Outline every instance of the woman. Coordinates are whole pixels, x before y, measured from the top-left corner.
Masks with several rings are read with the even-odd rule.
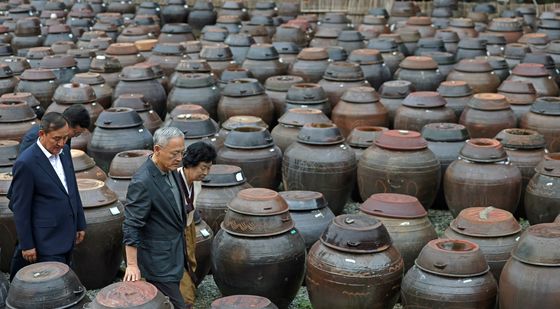
[[[196,279],[194,275],[196,268],[195,248],[196,244],[196,232],[193,218],[196,205],[196,199],[201,190],[201,182],[208,174],[213,162],[217,156],[216,151],[213,146],[205,142],[198,142],[188,146],[183,157],[183,167],[179,168],[179,172],[183,181],[183,187],[186,198],[185,202],[188,214],[187,219],[187,226],[185,230],[185,237],[187,244],[187,251],[188,267],[181,281],[180,288],[184,299],[188,306],[193,306],[195,298],[196,286]]]

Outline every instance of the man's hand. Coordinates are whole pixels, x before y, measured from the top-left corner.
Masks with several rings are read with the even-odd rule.
[[[26,250],[22,250],[22,255],[24,259],[30,263],[35,263],[37,260],[37,256],[36,249],[34,248]]]
[[[84,239],[85,235],[85,231],[77,231],[76,236],[75,244],[77,245],[81,243]]]
[[[128,265],[126,268],[125,274],[123,278],[123,281],[136,281],[141,279],[141,275],[138,266],[134,265]]]

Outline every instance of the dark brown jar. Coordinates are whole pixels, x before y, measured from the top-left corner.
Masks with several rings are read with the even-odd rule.
[[[302,77],[306,82],[313,83],[319,82],[322,78],[329,65],[329,57],[326,48],[318,47],[313,47],[311,48],[306,48],[302,49],[293,65],[289,68],[288,74]]]
[[[435,199],[440,183],[440,163],[432,151],[427,148],[427,142],[416,131],[388,130],[382,133],[380,137],[375,141],[373,146],[364,151],[358,165],[358,183],[360,190],[360,195],[364,201],[375,193],[398,193],[416,196],[427,210],[431,207]]]
[[[152,55],[149,57],[148,61],[152,63],[159,64],[162,69],[164,74],[169,77],[174,72],[176,67],[180,60],[186,59],[185,50],[183,46],[178,43],[158,43],[152,51]]]
[[[244,33],[230,33],[225,40],[224,43],[228,45],[232,53],[234,61],[238,64],[241,65],[246,58],[248,52],[250,48],[256,42],[251,35]]]
[[[194,34],[198,36],[200,34],[200,30],[205,26],[215,24],[217,17],[217,13],[214,9],[213,4],[208,2],[204,0],[196,0],[196,1],[189,14],[188,21],[189,25],[193,27]]]
[[[460,40],[458,35],[455,31],[448,29],[438,29],[435,35],[435,38],[441,39],[443,41],[445,50],[450,53],[455,54],[457,51],[458,47],[458,43]]]
[[[195,40],[192,30],[191,26],[185,23],[186,19],[181,21],[177,21],[174,23],[163,23],[163,27],[161,29],[161,33],[158,38],[158,43],[178,43]]]
[[[150,149],[153,145],[152,136],[148,130],[143,126],[143,122],[136,112],[130,108],[110,108],[101,113],[95,124],[96,128],[93,132],[92,138],[88,146],[88,151],[97,163],[104,171],[108,171],[110,163],[117,153],[127,150],[144,149]]]
[[[14,92],[15,89],[19,81],[19,79],[14,76],[13,72],[9,66],[5,64],[0,64],[0,95],[1,95]]]
[[[404,99],[401,106],[397,109],[393,125],[393,128],[399,130],[408,130],[420,132],[425,124],[443,122],[454,123],[458,121],[454,111],[446,106],[446,100],[436,92],[428,91],[418,91],[410,94]]]
[[[469,18],[451,18],[450,21],[449,27],[446,29],[456,32],[460,39],[467,37],[469,37],[473,38],[478,36],[478,32],[475,30],[475,26],[473,20]]]
[[[229,33],[227,30],[221,27],[215,26],[206,26],[203,30],[202,35],[200,38],[200,42],[202,45],[202,47],[215,45],[216,44],[224,43]]]
[[[3,63],[9,66],[13,72],[15,76],[21,76],[24,71],[30,68],[31,68],[29,64],[29,63],[25,57],[21,57],[9,56],[10,57],[0,58],[2,62]]]
[[[78,179],[77,182],[87,224],[88,237],[74,249],[73,254],[74,268],[82,283],[89,289],[97,289],[112,283],[120,267],[122,259],[122,223],[124,219],[124,206],[119,202],[116,194],[106,187],[103,181],[91,179]]]
[[[500,275],[505,264],[510,257],[512,249],[517,245],[517,241],[521,233],[521,227],[512,214],[504,210],[491,207],[473,207],[462,210],[445,231],[444,237],[452,239],[466,240],[477,244],[488,262],[490,271],[498,283]]]
[[[455,306],[461,306],[465,308],[493,309],[496,305],[497,289],[497,282],[489,271],[489,267],[479,246],[475,243],[465,240],[438,239],[431,241],[423,248],[415,262],[414,266],[407,272],[402,282],[401,295],[401,301],[406,308],[428,307],[433,308],[449,308]]]
[[[489,93],[496,92],[501,82],[499,77],[494,72],[488,61],[484,60],[463,59],[455,66],[454,70],[450,72],[447,78],[448,81],[466,81],[472,89],[474,93],[478,93],[485,92]]]
[[[93,159],[87,155],[84,151],[76,149],[71,149],[71,155],[75,173],[77,179],[93,179],[105,182],[107,178],[106,173],[98,167]]]
[[[474,138],[467,141],[459,154],[459,158],[450,164],[444,176],[444,191],[447,204],[453,216],[457,216],[461,210],[471,207],[484,207],[491,206],[515,213],[520,198],[522,182],[522,178],[520,170],[509,162],[507,154],[500,142],[494,139],[482,138]]]
[[[304,278],[305,270],[305,244],[301,236],[297,231],[290,216],[288,206],[279,194],[271,190],[260,188],[251,188],[240,191],[237,195],[228,205],[228,210],[222,223],[222,229],[215,236],[212,249],[212,271],[215,282],[223,295],[246,294],[257,294],[268,298],[280,308],[286,309],[297,294]],[[245,253],[238,259],[231,258],[241,251]]]
[[[370,49],[376,49],[380,51],[382,56],[385,63],[388,67],[393,76],[399,67],[400,62],[402,62],[405,58],[404,54],[400,50],[399,52],[398,46],[395,40],[391,38],[374,38],[369,41],[367,48]]]
[[[54,55],[54,54],[53,50],[49,47],[32,47],[34,48],[30,48],[25,56],[31,68],[39,68],[40,60],[41,62],[42,58],[48,55]]]
[[[144,57],[140,53],[137,47],[132,43],[113,43],[106,49],[105,54],[109,56],[117,58],[120,63],[122,67],[130,66],[144,61]]]
[[[297,141],[297,137],[302,127],[307,123],[319,123],[324,122],[329,124],[330,120],[321,110],[312,108],[291,108],[283,116],[279,118],[278,123],[271,132],[273,138],[276,145],[284,152],[293,143]]]
[[[11,101],[4,101],[0,102],[0,140],[14,140],[20,142],[25,134],[32,126],[36,124],[37,120],[35,113],[25,101],[9,100]]]
[[[301,48],[305,48],[308,45],[309,37],[305,30],[298,26],[294,25],[286,24],[282,24],[277,28],[275,33],[272,39],[273,42],[292,42]]]
[[[512,257],[508,261],[504,267],[500,278],[499,297],[500,309],[510,308],[514,309],[529,308],[533,306],[542,306],[542,308],[555,308],[560,306],[560,299],[557,294],[560,289],[560,283],[558,279],[560,274],[560,260],[557,250],[560,238],[560,227],[557,223],[533,225],[527,228],[520,238],[517,245],[511,253]]]
[[[200,52],[200,58],[206,60],[212,69],[213,74],[220,78],[223,71],[227,68],[231,66],[235,66],[233,59],[233,55],[228,45],[220,43],[218,44],[204,46]]]
[[[17,158],[19,147],[19,142],[12,140],[0,140],[0,173],[7,173],[12,172],[12,167],[15,162]]]
[[[212,75],[201,73],[187,73],[185,74],[178,74],[173,87],[169,93],[167,100],[167,111],[171,111],[179,105],[187,103],[196,104],[201,106],[210,114],[213,119],[217,119],[217,109],[221,96],[220,92]]]
[[[177,23],[185,23],[189,14],[189,8],[185,0],[169,0],[166,5],[162,6],[161,11],[161,18],[164,29],[166,24]]]
[[[171,75],[170,80],[170,85],[175,85],[175,82],[178,76],[182,74],[195,73],[201,73],[213,75],[211,68],[208,64],[206,60],[196,59],[190,59],[188,60],[184,60],[180,61],[175,69],[175,72]],[[216,80],[218,79],[214,77]]]
[[[355,30],[342,30],[338,35],[337,40],[337,44],[334,46],[339,46],[343,48],[349,54],[356,49],[360,49],[365,48],[364,38],[360,32]]]
[[[353,87],[369,86],[368,82],[365,79],[364,74],[359,65],[354,63],[338,62],[334,62],[329,64],[322,78],[318,83],[325,91],[330,102],[333,107],[338,103],[344,92]]]
[[[510,104],[511,109],[513,110],[516,117],[517,123],[516,127],[520,126],[521,119],[525,114],[529,112],[532,105],[535,101],[537,97],[536,91],[531,82],[527,81],[519,81],[507,80],[502,83],[498,89],[498,93],[504,95]]]
[[[517,65],[521,63],[527,53],[530,53],[529,47],[525,44],[517,43],[510,43],[505,46],[504,56],[509,68],[512,69]]]
[[[280,61],[278,53],[272,44],[253,44],[250,48],[244,61],[242,67],[248,69],[256,79],[257,78],[263,85],[268,77],[286,74],[287,66]]]
[[[8,273],[10,269],[11,260],[17,243],[17,234],[14,220],[13,213],[9,208],[9,200],[6,195],[7,195],[13,176],[10,172],[2,172],[0,175],[0,229],[3,233],[0,233],[0,243],[2,246],[0,266],[0,271]],[[6,298],[0,298],[3,300]]]
[[[116,43],[133,43],[142,40],[154,39],[158,37],[153,35],[150,31],[148,26],[143,26],[137,25],[139,26],[130,25],[121,31],[117,38]]]
[[[300,84],[295,84],[290,87],[286,95],[286,111],[295,108],[312,108],[321,110],[325,115],[330,116],[332,108],[327,95],[324,90],[319,84],[307,83],[298,83]]]
[[[149,308],[166,309],[171,308],[172,305],[168,298],[153,285],[145,281],[138,281],[117,282],[107,286],[100,290],[96,295],[94,300],[86,305],[87,308],[96,309],[102,309],[110,307],[127,308]]]
[[[218,138],[223,142],[227,136],[233,129],[241,127],[260,127],[266,129],[270,128],[261,118],[253,116],[232,116],[225,121],[221,123],[221,128],[218,133]]]
[[[557,206],[560,199],[560,194],[558,194],[556,189],[560,182],[560,153],[550,153],[544,155],[544,157],[535,169],[535,174],[529,182],[526,189],[524,202],[525,206],[525,212],[528,220],[531,225],[542,223],[548,223],[553,222],[560,213],[560,207]]]
[[[370,216],[382,222],[390,234],[393,246],[400,252],[404,262],[404,273],[414,265],[414,261],[424,246],[430,241],[437,238],[436,230],[428,218],[428,214],[416,197],[407,195],[391,193],[378,193],[370,196],[360,207],[360,213],[367,216]]]
[[[556,97],[542,97],[536,99],[535,103],[530,107],[530,111],[522,116],[520,123],[521,128],[531,129],[539,132],[544,136],[547,144],[546,147],[549,152],[560,152],[560,140],[559,138],[560,126],[558,122],[558,117],[560,114],[560,98]]]
[[[218,124],[206,114],[180,114],[172,117],[166,126],[177,127],[182,132],[184,132],[185,148],[187,148],[191,145],[197,142],[202,141],[213,145],[215,149],[219,149],[224,145],[217,137],[218,128],[219,128]]]
[[[392,75],[389,69],[385,64],[383,58],[381,54],[378,50],[370,49],[357,49],[352,52],[349,56],[348,61],[350,62],[359,64],[364,74],[365,79],[367,80],[370,85],[376,89],[379,89],[383,83],[392,79]]]
[[[389,125],[393,124],[396,111],[401,105],[403,100],[412,92],[416,90],[410,81],[400,80],[391,81],[385,82],[379,90],[380,97],[380,101],[387,110],[389,118]]]
[[[440,84],[437,91],[445,100],[447,102],[446,107],[450,108],[454,111],[457,118],[458,119],[472,97],[472,90],[470,86],[464,81],[445,81]]]
[[[332,111],[332,120],[337,126],[345,137],[348,136],[353,129],[358,126],[376,126],[387,127],[389,124],[388,117],[388,113],[384,106],[379,101],[379,96],[375,90],[370,87],[354,87],[349,89],[342,95],[341,99]]]
[[[271,100],[274,106],[275,114],[276,119],[280,118],[286,111],[286,99],[287,93],[291,86],[299,83],[303,83],[303,78],[298,76],[286,75],[282,75],[278,76],[273,76],[268,78],[264,84],[266,91],[265,91]]]
[[[480,60],[484,60],[488,61],[488,62],[492,68],[493,72],[497,75],[501,82],[505,81],[509,76],[510,74],[510,69],[507,62],[506,63],[506,59],[500,56],[478,56],[474,59]]]
[[[368,40],[374,38],[383,33],[389,33],[391,32],[387,23],[387,19],[383,16],[378,16],[371,14],[364,16],[362,23],[357,28],[367,41]]]
[[[239,79],[248,78],[253,78],[252,74],[248,69],[240,67],[234,66],[236,67],[232,66],[228,68],[227,68],[223,71],[217,84],[220,90],[223,90],[227,84],[231,81]]]
[[[15,89],[16,92],[30,92],[40,102],[42,107],[45,109],[51,104],[54,93],[58,85],[56,81],[56,77],[51,70],[43,69],[27,69],[19,78],[20,80]]]
[[[29,48],[43,46],[43,41],[44,39],[41,35],[40,22],[39,18],[35,17],[28,17],[17,20],[13,38],[10,43],[13,50],[16,55],[23,57],[26,55]]]
[[[98,104],[93,88],[89,85],[76,83],[66,83],[58,86],[53,96],[53,103],[47,108],[45,112],[55,112],[62,113],[73,104],[82,104],[90,116],[91,122],[89,130],[94,130],[94,124],[100,114],[103,110],[102,106]]]
[[[254,116],[259,117],[268,124],[271,125],[274,120],[274,107],[270,99],[266,94],[264,89],[256,79],[237,79],[227,84],[222,94],[222,96],[218,104],[218,119],[222,122],[233,116],[239,116],[243,115],[248,116]]]
[[[285,151],[283,160],[282,169],[283,182],[285,190],[309,190],[321,192],[327,200],[329,206],[335,215],[341,213],[353,189],[356,175],[356,160],[354,152],[344,143],[344,139],[336,125],[328,123],[306,123],[298,134],[297,141],[291,144]],[[324,177],[327,170],[330,177]]]
[[[328,204],[322,193],[313,191],[284,191],[279,193],[289,206],[290,214],[298,231],[303,238],[308,252],[313,244],[319,240],[321,235],[335,216],[328,206]]]
[[[79,73],[76,61],[73,56],[69,55],[52,55],[46,56],[41,60],[39,67],[43,69],[48,69],[53,72],[57,79],[57,84],[69,83],[72,78],[75,74]]]
[[[268,298],[260,296],[250,295],[233,295],[219,298],[213,301],[211,305],[211,309],[240,309],[244,308],[267,309],[278,309],[278,307],[271,302]]]
[[[475,38],[462,38],[458,44],[458,48],[456,54],[456,60],[459,61],[463,59],[473,59],[478,56],[486,56],[486,45],[487,41],[483,39]]]
[[[493,18],[488,27],[487,31],[492,32],[497,32],[503,35],[506,39],[507,43],[516,43],[523,34],[522,24],[520,23],[518,19],[512,18]]]
[[[400,64],[399,69],[395,74],[394,79],[410,81],[417,91],[435,91],[439,85],[445,78],[439,71],[437,63],[429,57],[419,56],[413,56],[405,58]]]
[[[152,153],[152,150],[130,150],[117,153],[111,162],[108,174],[108,179],[106,180],[106,184],[109,189],[117,194],[119,201],[124,204],[126,203],[126,197],[128,186],[133,176],[140,167],[142,166]]]
[[[331,223],[311,249],[308,255],[306,281],[312,307],[317,309],[358,307],[371,308],[392,308],[398,300],[398,294],[404,267],[403,260],[396,247],[392,244],[390,236],[382,222],[372,217],[354,214],[355,215],[341,215],[333,219]]]
[[[85,84],[91,86],[94,91],[96,98],[97,103],[105,109],[111,107],[112,101],[112,95],[113,89],[106,83],[104,78],[98,73],[79,73],[72,78],[71,82]]]
[[[118,58],[110,56],[96,56],[92,61],[90,65],[90,72],[100,74],[104,79],[110,87],[114,89],[119,81],[119,75],[122,70],[122,66]]]
[[[509,128],[515,128],[517,123],[515,116],[505,96],[493,93],[479,93],[474,95],[461,115],[459,123],[465,125],[471,138],[494,138],[501,130]]]
[[[537,97],[548,96],[557,96],[559,92],[558,84],[556,82],[550,75],[546,69],[543,64],[529,63],[521,63],[514,68],[508,80],[519,80],[528,81],[532,83],[537,92]]]
[[[420,12],[420,8],[412,1],[397,1],[392,4],[390,11],[391,18],[388,20],[389,25],[397,24],[398,22],[402,22],[408,20],[408,18],[414,16],[419,12]]]
[[[137,112],[140,117],[143,121],[144,127],[152,134],[162,125],[162,121],[160,117],[153,110],[151,106],[144,98],[143,94],[123,94],[118,97],[113,103],[113,107],[126,107],[131,108]]]

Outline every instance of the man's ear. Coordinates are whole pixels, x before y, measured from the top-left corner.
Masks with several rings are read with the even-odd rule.
[[[38,131],[38,136],[41,137],[45,136],[46,135],[45,131],[41,129],[41,130]]]

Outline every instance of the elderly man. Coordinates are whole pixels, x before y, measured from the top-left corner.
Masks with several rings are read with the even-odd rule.
[[[165,127],[157,130],[154,134],[154,153],[139,169],[132,178],[128,188],[123,228],[127,265],[123,281],[136,281],[143,277],[149,282],[153,284],[165,295],[169,297],[175,308],[181,309],[190,307],[186,305],[180,291],[179,285],[188,264],[184,233],[189,213],[184,204],[186,194],[182,190],[180,175],[177,170],[181,165],[185,147],[183,133],[175,127]]]

